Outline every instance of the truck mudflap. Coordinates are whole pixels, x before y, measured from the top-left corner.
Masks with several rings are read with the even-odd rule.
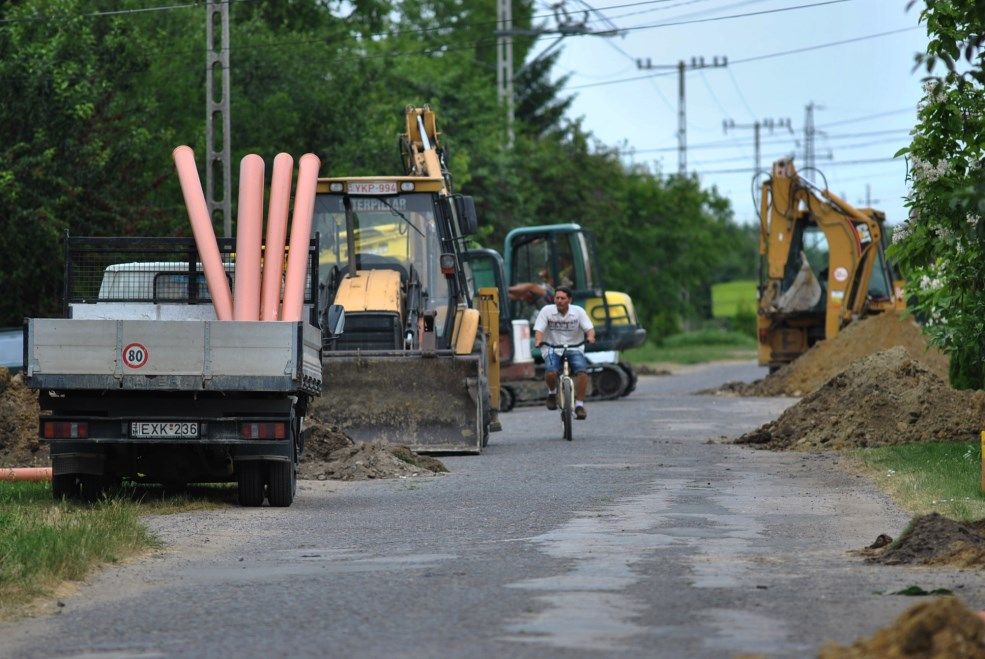
[[[312,402],[310,411],[326,421],[337,425],[355,441],[384,441],[408,446],[421,453],[479,453],[484,445],[489,419],[489,398],[484,365],[485,353],[478,351],[468,355],[457,355],[450,351],[427,353],[416,351],[326,351],[323,355],[323,394]]]

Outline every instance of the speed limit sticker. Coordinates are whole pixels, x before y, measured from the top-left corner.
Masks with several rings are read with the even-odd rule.
[[[131,343],[123,348],[122,354],[122,358],[125,365],[130,368],[140,368],[146,364],[149,356],[147,348],[142,343]]]

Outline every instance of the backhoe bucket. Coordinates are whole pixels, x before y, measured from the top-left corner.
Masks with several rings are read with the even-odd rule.
[[[313,411],[328,422],[336,424],[356,441],[384,441],[408,446],[421,453],[479,453],[482,447],[488,396],[483,365],[484,354],[456,355],[449,350],[426,355],[417,351],[325,351],[323,355],[323,394],[313,401]]]

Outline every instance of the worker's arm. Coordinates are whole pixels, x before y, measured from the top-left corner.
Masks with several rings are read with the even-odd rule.
[[[589,344],[594,344],[596,341],[596,333],[594,327],[586,332],[586,339]]]
[[[541,331],[535,331],[535,346],[539,348],[541,345],[543,341],[543,332]]]

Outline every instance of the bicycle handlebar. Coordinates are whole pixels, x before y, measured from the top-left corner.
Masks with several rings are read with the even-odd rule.
[[[575,348],[583,346],[587,343],[584,339],[583,341],[576,344],[570,344],[560,345],[550,344],[543,341],[540,345],[541,347],[545,346],[550,348],[559,349],[564,349]]]

